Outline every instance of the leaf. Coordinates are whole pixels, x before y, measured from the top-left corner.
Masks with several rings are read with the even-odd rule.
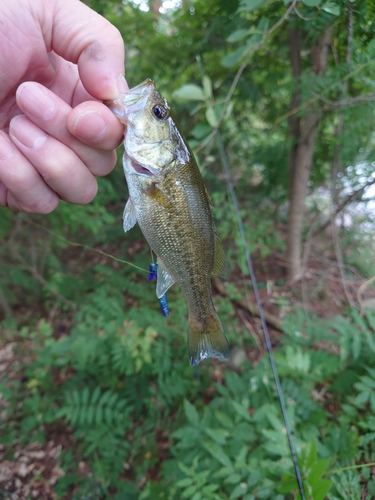
[[[191,498],[194,493],[196,493],[197,486],[193,485],[189,487],[181,494],[182,499],[183,498]]]
[[[361,378],[361,382],[357,384],[358,387],[362,387],[375,389],[375,380],[372,378],[368,376],[362,376]],[[361,385],[362,383],[363,385],[363,386]]]
[[[329,465],[330,460],[329,458],[325,458],[316,462],[312,467],[309,476],[309,483],[312,484],[319,479],[321,479],[327,469]]]
[[[322,10],[330,14],[335,16],[339,16],[340,14],[340,9],[339,5],[333,2],[328,2],[322,6]]]
[[[212,127],[206,124],[200,124],[200,123],[195,126],[191,132],[191,135],[195,138],[199,140],[200,140],[206,137],[212,131]]]
[[[91,397],[91,404],[94,405],[96,404],[100,396],[101,392],[100,386],[98,385],[97,385],[94,390]]]
[[[231,473],[224,481],[224,483],[229,484],[238,484],[241,480],[241,475],[237,473]]]
[[[219,485],[215,484],[211,484],[204,486],[203,490],[205,494],[210,493],[216,491],[219,487]]]
[[[100,405],[105,406],[103,405],[107,404],[108,400],[111,396],[112,393],[110,391],[106,391],[102,396],[100,399]]]
[[[95,410],[93,406],[89,406],[87,410],[87,415],[86,420],[89,425],[91,425],[93,423],[94,419],[94,414]]]
[[[298,485],[295,476],[289,473],[287,473],[282,477],[282,481],[280,486],[279,487],[279,492],[282,493],[288,493],[292,491],[297,489]]]
[[[249,30],[243,29],[240,29],[236,30],[227,37],[227,42],[232,43],[239,41],[246,37],[250,32]]]
[[[373,443],[375,439],[375,432],[369,432],[371,433],[367,433],[361,436],[360,439],[361,446],[365,446],[370,443]]]
[[[234,106],[234,102],[232,101],[230,101],[227,105],[225,111],[223,119],[225,121],[229,118],[233,110]]]
[[[235,410],[240,416],[246,420],[250,421],[251,419],[248,413],[248,408],[246,408],[241,404],[233,400],[232,403],[233,406]]]
[[[221,62],[222,66],[229,68],[234,66],[239,62],[240,62],[242,58],[247,51],[248,50],[248,46],[247,45],[243,45],[234,51],[224,56]]]
[[[202,496],[201,492],[197,492],[191,499],[192,500],[201,500]]]
[[[229,427],[227,428],[232,429],[233,425],[233,422],[231,418],[225,413],[219,410],[215,410],[214,414],[216,418],[220,423],[222,425],[225,427]]]
[[[173,94],[177,99],[192,100],[205,101],[205,97],[203,89],[199,86],[195,84],[185,84],[174,92]]]
[[[240,483],[234,488],[230,496],[230,500],[238,498],[242,496],[247,493],[248,489],[248,487],[246,483]]]
[[[208,122],[211,127],[215,128],[217,127],[219,122],[213,107],[209,107],[206,111],[206,118]]]
[[[328,480],[322,479],[320,479],[320,480],[316,482],[310,483],[312,487],[313,491],[313,496],[314,500],[323,500],[327,497],[326,496],[332,485],[332,482]]]
[[[96,409],[96,413],[95,418],[96,425],[98,425],[102,423],[103,419],[103,408],[102,406],[98,406]]]
[[[191,486],[193,481],[192,480],[191,478],[185,478],[180,480],[176,483],[177,488],[178,487],[184,487]]]
[[[361,352],[362,346],[362,338],[360,334],[355,332],[353,337],[352,350],[353,357],[355,360],[359,358]]]
[[[225,444],[226,441],[228,436],[229,436],[229,432],[227,430],[223,429],[205,429],[206,434],[212,439],[220,444]]]
[[[81,404],[79,392],[76,390],[74,390],[72,394],[72,398],[74,403],[75,403],[76,406],[79,406]]]
[[[375,342],[372,334],[370,333],[368,329],[365,329],[363,333],[367,340],[367,342],[369,346],[373,353],[375,353]]]
[[[184,408],[185,414],[189,422],[193,425],[198,425],[199,423],[199,416],[197,411],[195,407],[186,399],[184,401]]]
[[[87,386],[85,386],[81,394],[81,398],[83,406],[88,404],[89,396],[89,390]]]
[[[202,444],[208,452],[222,464],[222,465],[231,467],[232,465],[230,458],[228,457],[221,446],[215,442],[206,441]]]
[[[267,4],[272,2],[274,0],[242,0],[240,4],[240,6],[237,12],[243,12],[245,11],[250,12],[263,6],[267,5]]]
[[[306,6],[311,7],[319,6],[322,0],[303,0],[303,2]]]
[[[248,448],[245,444],[241,449],[236,456],[235,463],[236,468],[242,467],[246,467],[246,457],[248,452]]]

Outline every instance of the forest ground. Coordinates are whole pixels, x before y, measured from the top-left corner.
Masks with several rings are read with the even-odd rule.
[[[268,325],[273,347],[277,351],[282,332],[278,326],[285,316],[297,306],[322,318],[328,318],[343,312],[348,306],[348,301],[358,304],[357,292],[365,279],[354,266],[345,266],[345,283],[344,285],[329,233],[324,232],[309,245],[309,253],[306,257],[304,279],[294,283],[285,282],[285,262],[280,254],[271,254],[263,260],[255,257],[254,261],[255,271],[260,288],[260,295],[265,312],[269,314]],[[0,444],[0,498],[15,500],[39,499],[48,500],[71,500],[74,496],[75,487],[63,497],[57,497],[53,486],[65,473],[58,463],[61,450],[70,451],[75,456],[75,443],[72,430],[62,419],[44,427],[46,439],[44,443],[32,442],[24,445],[19,438],[12,445],[13,459],[9,460],[9,447]],[[0,330],[0,375],[11,381],[24,381],[25,375],[22,368],[33,355],[33,342],[23,337],[16,331]],[[233,301],[235,314],[246,327],[258,348],[246,344],[238,349],[234,347],[227,368],[241,372],[240,366],[245,358],[256,364],[264,349],[264,339],[259,318],[251,314],[245,307],[248,300],[254,305],[254,294],[243,292],[242,299]],[[90,251],[83,254],[81,248],[71,247],[65,250],[64,266],[71,270],[82,268],[82,262],[89,268],[100,263],[116,269],[121,265],[114,260]],[[47,319],[54,331],[53,336],[57,339],[68,334],[74,321],[74,313],[56,308],[49,311]],[[20,323],[25,324],[34,317],[46,315],[45,305],[34,302],[31,307],[25,304],[21,295],[13,310]],[[158,480],[159,466],[168,455],[169,444],[167,436],[161,432],[156,442],[160,460],[148,472],[148,479]],[[77,473],[83,477],[90,477],[92,472],[88,462],[77,455]],[[237,289],[244,290],[244,283],[239,269],[233,269],[226,281],[236,285]],[[223,379],[223,364],[213,361],[212,382]],[[215,279],[213,283],[214,299],[226,292],[222,280]],[[128,248],[128,256],[138,252],[144,247],[144,243],[137,242]],[[55,382],[57,388],[70,374],[56,371]],[[102,245],[96,248],[108,254],[116,253],[116,245]],[[375,291],[367,287],[360,300],[375,298]],[[335,346],[321,342],[318,349],[335,351]],[[205,405],[211,400],[214,387],[207,387]],[[133,480],[131,473],[128,474],[124,465],[124,479]],[[0,398],[0,409],[7,403]],[[332,406],[332,413],[338,410]]]

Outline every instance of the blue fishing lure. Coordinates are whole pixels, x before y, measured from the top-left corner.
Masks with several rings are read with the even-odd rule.
[[[162,314],[166,317],[169,315],[169,308],[166,294],[164,294],[159,300]],[[148,281],[151,281],[157,278],[157,264],[153,263],[149,263],[149,270]]]

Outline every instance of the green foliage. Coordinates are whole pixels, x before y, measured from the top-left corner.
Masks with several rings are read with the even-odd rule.
[[[0,382],[2,423],[0,441],[11,460],[14,442],[46,441],[55,425],[72,439],[59,460],[66,474],[54,486],[58,498],[89,499],[237,499],[247,500],[299,498],[285,430],[267,357],[257,352],[253,365],[248,361],[234,371],[215,361],[200,366],[196,380],[188,363],[186,348],[187,307],[178,288],[167,292],[172,315],[166,320],[160,313],[154,287],[145,278],[150,255],[138,228],[123,236],[120,219],[127,194],[120,165],[109,177],[99,180],[99,195],[89,206],[74,206],[64,203],[50,216],[33,217],[0,208],[0,302],[6,317],[3,327],[12,327],[21,364],[13,374]],[[375,148],[372,131],[373,103],[358,98],[374,94],[374,14],[371,2],[354,2],[352,61],[346,61],[347,1],[304,0],[279,30],[274,28],[290,4],[286,1],[244,0],[237,2],[196,0],[163,14],[142,12],[135,2],[93,0],[90,4],[121,29],[127,48],[127,76],[131,86],[150,76],[171,103],[182,127],[196,151],[212,197],[218,231],[227,249],[234,280],[247,272],[233,211],[230,206],[213,132],[219,126],[232,168],[251,252],[261,260],[284,251],[280,228],[288,192],[291,137],[287,119],[294,85],[287,37],[289,28],[301,30],[301,105],[296,116],[303,117],[309,102],[323,111],[310,188],[327,183],[337,144],[344,169],[338,183],[344,194],[363,185],[372,175]],[[363,318],[355,309],[325,321],[296,309],[284,321],[284,333],[275,335],[276,357],[308,500],[361,498],[365,489],[375,498],[375,485],[370,466],[375,460],[375,369],[375,317],[368,312]],[[365,274],[373,274],[373,228],[368,217],[357,216],[352,227],[343,233],[346,261]],[[331,22],[335,28],[327,74],[315,77],[311,70],[311,44]],[[232,344],[241,344],[254,353],[247,334],[239,323],[229,298],[217,298],[224,327]],[[231,299],[243,297],[235,282],[228,284]],[[91,474],[83,476],[76,469],[81,460],[87,462]],[[236,70],[246,61],[242,75],[232,90]],[[339,117],[343,120],[342,133],[333,134]]]
[[[18,431],[25,439],[45,439],[45,429],[56,421],[73,429],[76,453],[89,462],[95,480],[84,481],[77,474],[73,459],[65,455],[64,468],[70,474],[59,481],[56,488],[62,498],[72,485],[80,483],[80,492],[90,494],[98,487],[103,498],[117,498],[115,494],[144,499],[213,498],[286,499],[297,489],[287,441],[267,357],[262,357],[256,366],[244,363],[241,373],[225,370],[223,382],[211,383],[209,376],[209,365],[201,367],[199,380],[194,381],[186,359],[186,348],[175,323],[166,325],[151,294],[140,309],[123,310],[123,297],[113,286],[120,278],[99,265],[94,272],[107,278],[104,294],[101,286],[86,297],[71,333],[56,338],[50,324],[42,320],[33,328],[24,328],[20,336],[33,342],[34,356],[23,367],[26,382],[4,381],[0,390],[8,404],[6,412],[10,420],[17,407],[18,419],[3,432],[2,443],[9,446]],[[353,467],[374,460],[374,416],[375,372],[370,366],[375,354],[367,340],[372,336],[372,316],[362,318],[353,310],[347,317],[324,321],[298,313],[285,321],[285,334],[276,356],[308,499],[338,499],[356,495],[361,483]],[[169,437],[169,453],[160,464],[159,481],[148,480],[140,492],[135,485],[150,473],[158,462],[158,440],[161,433]],[[313,348],[322,338],[341,349],[341,356]],[[351,327],[352,338],[361,337],[361,347],[348,345],[346,331]],[[131,468],[134,483],[123,480],[124,463]],[[215,397],[204,403],[201,396],[211,386]],[[332,403],[338,407],[334,421],[327,409]]]
[[[308,498],[312,498],[315,500],[324,500],[331,487],[331,481],[321,478],[324,476],[329,465],[329,459],[318,460],[315,443],[313,443],[304,447],[300,456],[300,461],[301,465],[306,472],[305,480],[304,484]],[[280,489],[281,492],[286,493],[297,489],[296,477],[289,475],[283,477],[283,483]],[[300,494],[298,494],[296,498],[301,499]]]

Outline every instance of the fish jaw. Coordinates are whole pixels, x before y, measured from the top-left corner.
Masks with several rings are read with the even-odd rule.
[[[170,115],[170,107],[166,100],[157,92],[153,81],[149,79],[139,85],[122,94],[116,99],[106,103],[113,113],[125,126],[124,134],[125,140],[125,151],[129,161],[124,162],[124,169],[142,176],[154,176],[168,169],[175,158],[176,149],[174,141],[176,135],[174,123]],[[169,114],[163,119],[158,119],[153,110],[158,106]]]
[[[152,177],[157,175],[161,172],[149,165],[141,163],[130,156],[128,154],[124,153],[123,161],[123,165],[125,174],[135,174],[144,177]]]
[[[121,93],[119,97],[106,103],[109,108],[122,123],[127,124],[129,120],[129,115],[143,109],[146,101],[151,92],[155,91],[155,83],[150,79],[148,79],[135,87],[124,93]]]

